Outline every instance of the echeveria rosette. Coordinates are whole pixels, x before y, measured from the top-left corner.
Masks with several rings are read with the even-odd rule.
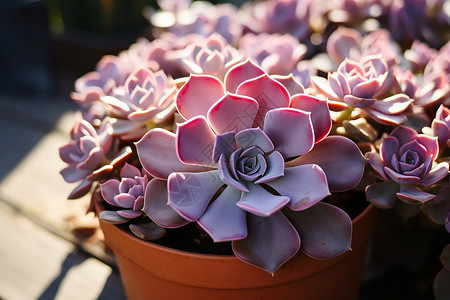
[[[119,209],[115,210],[104,210],[100,212],[99,216],[101,220],[115,224],[120,224],[128,222],[133,219],[139,217],[143,214],[142,210],[144,201],[144,193],[149,180],[146,174],[131,164],[125,163],[120,172],[120,179],[110,179],[100,185],[103,199],[109,204]]]
[[[444,162],[437,164],[435,162],[439,152],[439,148],[437,138],[419,134],[407,127],[399,126],[392,131],[390,135],[384,138],[380,146],[379,153],[373,152],[370,153],[369,162],[372,168],[383,181],[371,184],[366,187],[366,194],[368,201],[377,206],[384,208],[392,208],[395,204],[397,198],[407,203],[419,204],[424,203],[434,198],[436,196],[423,190],[424,188],[432,185],[438,182],[448,175],[449,169],[448,163]]]
[[[306,95],[295,95],[293,105],[309,107],[315,113],[287,107],[272,109],[265,114],[264,127],[252,127],[257,116],[259,107],[258,101],[248,96],[227,93],[210,108],[207,113],[194,116],[179,126],[175,138],[170,132],[153,129],[137,143],[138,154],[144,168],[151,174],[159,178],[152,180],[155,184],[147,193],[151,195],[168,193],[167,197],[146,198],[149,207],[166,207],[165,202],[188,221],[197,221],[217,242],[232,241],[234,251],[237,257],[272,273],[299,250],[300,242],[298,231],[308,232],[302,240],[302,248],[307,254],[316,258],[330,258],[348,250],[351,239],[351,221],[345,213],[336,207],[318,202],[329,194],[328,184],[336,191],[354,187],[361,178],[365,160],[354,143],[343,137],[325,137],[330,130],[331,122],[324,122],[329,126],[323,126],[323,119],[330,118],[328,110],[322,111],[322,106],[327,107],[326,102]],[[344,177],[339,175],[337,170],[342,168],[342,161],[331,159],[329,151],[310,151],[317,140],[324,143],[341,154],[347,154],[345,162],[347,168],[356,172]],[[147,213],[155,222],[170,227],[174,214],[166,209],[162,212],[149,209]],[[299,157],[306,156],[304,161],[295,160],[297,164],[286,169],[285,159]],[[316,164],[305,161],[319,160],[326,171]],[[242,113],[235,117],[241,122],[234,122],[229,116]],[[179,220],[175,220],[172,227],[179,226]],[[290,212],[281,212],[285,206]],[[325,238],[317,240],[316,234]],[[151,153],[158,153],[156,158]],[[167,178],[167,189],[164,183]],[[254,90],[260,92],[255,85]]]
[[[339,66],[337,72],[329,73],[328,80],[322,77],[314,76],[312,80],[315,87],[330,100],[330,106],[332,109],[341,110],[349,107],[358,109],[366,113],[370,118],[383,125],[398,125],[406,121],[406,116],[402,114],[408,108],[412,101],[406,94],[396,94],[386,97],[386,94],[393,88],[395,81],[392,70],[388,67],[385,61],[378,55],[371,55],[362,59],[359,63],[349,59],[345,59]]]
[[[101,97],[101,101],[106,105],[110,115],[113,119],[112,123],[113,129],[113,134],[119,136],[125,140],[135,140],[141,137],[148,129],[153,124],[162,124],[171,118],[175,110],[174,98],[177,90],[176,86],[170,83],[170,79],[166,75],[163,70],[153,71],[147,68],[139,68],[132,73],[127,79],[122,87],[115,89],[111,96],[105,96]]]
[[[67,183],[73,183],[81,181],[81,184],[75,188],[69,196],[69,198],[79,198],[88,192],[92,186],[92,182],[87,179],[90,175],[102,165],[105,156],[113,144],[112,129],[109,123],[104,122],[97,131],[90,123],[83,119],[79,119],[75,124],[71,131],[71,141],[60,147],[59,152],[60,158],[69,165],[59,172]]]

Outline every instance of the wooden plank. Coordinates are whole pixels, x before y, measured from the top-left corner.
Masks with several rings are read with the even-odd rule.
[[[23,216],[7,204],[0,201],[0,298],[9,300],[42,299],[120,299],[126,299],[123,290],[118,274],[108,265],[80,251],[71,243],[54,235]]]

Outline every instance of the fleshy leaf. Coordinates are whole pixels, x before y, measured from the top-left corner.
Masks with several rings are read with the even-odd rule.
[[[212,153],[216,136],[209,126],[205,116],[197,116],[181,124],[178,124],[178,129],[176,135],[176,144],[178,156],[182,163],[195,165],[210,166],[214,165]]]
[[[396,193],[397,197],[401,200],[407,203],[417,204],[426,202],[434,198],[436,196],[433,194],[431,194],[423,191],[419,189],[413,185],[405,185],[401,184],[400,191]]]
[[[351,249],[352,227],[352,223],[350,217],[341,209],[330,204],[321,202],[304,211],[291,211],[287,209],[284,212],[287,217],[296,229],[302,241],[302,251],[306,254],[316,259],[329,259],[337,256]]]
[[[249,192],[243,192],[237,206],[249,212],[257,215],[263,217],[269,216],[278,211],[289,202],[289,197],[284,196],[280,196],[272,194],[266,190],[261,186],[257,184],[250,183],[246,186],[248,186]]]
[[[201,115],[206,116],[208,111],[212,105],[222,97],[225,93],[223,85],[221,81],[215,77],[207,75],[197,75],[191,74],[188,80],[179,91],[176,98],[176,106],[180,114],[186,119]]]
[[[387,209],[393,208],[397,199],[396,194],[399,190],[400,186],[396,183],[391,181],[384,181],[382,182],[374,183],[367,186],[365,190],[365,193],[368,201],[375,206],[380,208]]]
[[[210,108],[207,115],[209,122],[216,133],[219,134],[230,131],[238,132],[247,128],[251,128],[259,107],[258,102],[252,98],[228,93],[223,97]]]
[[[168,204],[182,216],[190,221],[196,221],[201,217],[213,197],[223,184],[224,183],[220,180],[217,170],[198,173],[171,173],[168,179],[168,189],[169,191]]]
[[[150,223],[142,224],[143,225],[130,224],[129,227],[132,233],[141,239],[146,240],[156,240],[161,238],[165,235],[166,231],[165,229],[152,222],[148,222]]]
[[[285,175],[267,183],[271,187],[275,189],[281,195],[286,196],[290,198],[289,207],[294,210],[303,210],[308,208],[315,204],[330,194],[326,176],[320,166],[313,164],[304,165],[288,168],[285,169]]]
[[[297,253],[300,247],[300,239],[294,227],[280,211],[268,217],[261,217],[251,214],[247,214],[247,222],[248,234],[245,239],[233,241],[232,246],[235,256],[245,262],[263,269],[273,275],[277,269]]]
[[[245,81],[265,74],[265,72],[262,68],[258,66],[249,59],[246,60],[246,61],[236,65],[229,70],[225,77],[225,86],[227,91],[232,93],[236,93],[237,88],[241,83]]]
[[[230,187],[226,187],[224,191],[219,196],[207,209],[203,215],[198,221],[198,223],[211,237],[216,242],[221,242],[242,239],[247,236],[247,231],[246,212],[235,205],[239,200],[242,192]]]
[[[104,210],[99,213],[99,219],[105,222],[113,224],[122,224],[127,222],[130,221],[129,219],[121,216],[115,211],[110,211]]]
[[[148,183],[144,196],[143,212],[147,214],[154,222],[160,226],[167,228],[176,228],[184,225],[190,222],[182,217],[174,210],[168,205],[168,200],[167,181],[155,178]]]
[[[176,150],[176,139],[174,133],[158,128],[156,128],[151,130],[140,139],[136,144],[136,146],[140,162],[146,171],[154,177],[164,179],[168,178],[169,174],[173,172],[194,171],[199,171],[204,170],[204,167],[184,164],[179,160]]]
[[[326,175],[330,191],[335,192],[345,191],[351,189],[357,185],[361,179],[364,172],[364,168],[366,161],[356,144],[348,138],[341,136],[329,136],[319,143],[317,143],[311,151],[302,155],[298,158],[288,163],[287,166],[306,164],[317,164],[322,168]]]
[[[281,154],[277,151],[273,151],[272,153],[268,155],[265,159],[267,164],[267,168],[263,176],[254,182],[257,184],[268,182],[273,180],[281,176],[284,176],[284,160]]]
[[[310,115],[311,114],[297,109],[285,108],[269,110],[265,116],[264,131],[274,144],[275,149],[281,153],[285,159],[301,155],[311,150],[314,144],[314,133]]]

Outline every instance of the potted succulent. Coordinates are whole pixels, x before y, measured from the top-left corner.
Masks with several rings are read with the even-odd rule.
[[[71,98],[81,105],[70,141],[59,149],[62,160],[69,165],[60,172],[67,182],[78,183],[68,198],[73,199],[92,193],[91,211],[97,212],[108,244],[115,252],[127,294],[131,299],[149,295],[159,299],[193,295],[215,299],[240,296],[318,299],[330,297],[350,299],[357,297],[369,237],[376,224],[378,209],[391,209],[404,219],[421,218],[424,224],[449,231],[450,206],[449,179],[450,111],[449,55],[448,32],[440,29],[449,25],[443,2],[416,3],[411,7],[375,1],[334,3],[326,6],[314,1],[269,0],[240,6],[184,1],[160,2],[161,10],[147,15],[156,30],[153,41],[141,39],[117,56],[105,55],[93,71],[77,79]],[[448,296],[449,269],[448,246],[442,252],[443,270],[437,274],[434,284],[436,298]],[[413,17],[422,20],[420,27],[391,34],[389,28],[409,26]],[[317,278],[319,271],[325,271],[324,279]],[[357,267],[349,270],[346,263]]]

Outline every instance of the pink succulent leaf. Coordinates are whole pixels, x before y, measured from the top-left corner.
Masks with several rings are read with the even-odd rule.
[[[374,78],[373,78],[356,84],[352,89],[352,93],[355,97],[364,98],[372,98],[374,95],[374,91],[376,91],[380,88],[380,84],[379,81]]]
[[[266,113],[270,110],[275,108],[288,107],[290,100],[290,96],[286,88],[279,82],[271,78],[266,73],[260,76],[243,82],[237,89],[237,94],[251,97],[257,101],[259,105],[259,109],[254,122],[253,127],[257,127],[264,128],[264,120]]]
[[[99,219],[105,222],[113,224],[122,224],[126,223],[130,221],[131,220],[118,214],[118,212],[114,211],[113,211],[104,210],[99,213]]]
[[[342,136],[328,136],[322,141],[314,146],[314,148],[309,152],[302,155],[298,158],[288,163],[287,166],[291,166],[307,164],[315,164],[319,165],[326,175],[330,191],[335,192],[339,192],[349,190],[355,187],[361,179],[364,172],[366,160],[357,146],[354,142],[347,138]],[[339,159],[335,159],[335,157],[339,157]]]
[[[238,87],[241,83],[250,79],[258,77],[266,73],[261,67],[257,65],[249,59],[232,67],[227,73],[224,80],[225,84],[226,90],[231,93],[236,93]]]
[[[372,152],[371,152],[369,156],[369,163],[378,176],[382,178],[382,180],[387,181],[389,180],[389,178],[385,172],[384,169],[384,163],[381,158],[381,157],[378,153]]]
[[[251,214],[247,214],[247,224],[248,234],[246,238],[241,240],[236,240],[232,242],[233,253],[240,259],[245,262],[263,269],[273,275],[277,269],[296,254],[300,247],[300,239],[295,229],[287,219],[281,212],[277,212],[269,217],[261,217]]]
[[[273,180],[281,176],[284,176],[284,159],[282,155],[277,151],[274,151],[264,158],[267,164],[267,168],[265,171],[264,175],[257,180],[256,179],[255,184],[259,184],[268,182]]]
[[[405,111],[410,105],[410,104],[414,101],[407,96],[408,95],[402,94],[396,94],[394,95],[389,97],[382,100],[378,100],[370,107],[373,109],[385,114],[391,115],[392,114],[399,114]]]
[[[211,237],[216,242],[223,242],[244,239],[247,235],[247,229],[246,212],[238,207],[236,204],[239,200],[241,196],[241,192],[228,186],[211,205],[207,209],[203,215],[198,221],[198,223]]]
[[[118,215],[127,219],[131,219],[136,218],[142,215],[142,212],[140,211],[136,211],[131,209],[129,210],[119,210],[115,212],[118,214]]]
[[[111,96],[104,96],[100,98],[102,102],[109,106],[113,109],[113,113],[114,115],[122,118],[126,118],[130,112],[132,110],[131,109],[127,103],[118,99],[117,97]]]
[[[438,137],[439,146],[442,150],[448,144],[450,148],[450,109],[441,104],[436,112],[436,116],[432,123],[431,127],[433,135],[434,136]]]
[[[300,211],[291,211],[287,209],[283,212],[296,229],[302,241],[301,250],[310,257],[317,259],[329,259],[351,250],[352,230],[352,223],[350,218],[344,211],[337,207],[329,204],[320,202],[306,210]]]
[[[89,193],[93,184],[93,182],[86,179],[83,179],[81,183],[74,189],[71,192],[68,197],[68,199],[77,199],[82,197],[88,193]]]
[[[354,106],[352,107],[364,108],[371,107],[375,102],[376,104],[377,100],[372,98],[363,98],[352,95],[345,95],[343,98],[344,101],[349,105]]]
[[[356,29],[340,26],[330,35],[327,41],[327,52],[332,59],[335,63],[339,63],[343,61],[346,57],[355,58],[350,55],[353,51],[359,52],[361,47],[360,45],[361,41],[361,35]]]
[[[433,161],[437,158],[439,151],[439,145],[437,139],[437,137],[432,137],[421,134],[417,134],[416,141],[426,149],[426,152],[425,157],[431,156]]]
[[[224,87],[221,81],[215,77],[207,75],[193,75],[193,73],[179,91],[176,100],[176,106],[178,111],[186,120],[200,115],[206,116],[208,111],[212,105],[225,95]]]
[[[140,162],[146,171],[153,176],[162,179],[167,179],[172,172],[197,171],[201,171],[205,170],[204,167],[199,166],[187,165],[181,162],[178,157],[176,149],[176,137],[174,133],[159,128],[155,128],[146,133],[136,144],[137,151]]]
[[[389,209],[393,208],[395,204],[397,199],[396,195],[400,188],[400,185],[393,181],[382,181],[384,182],[379,182],[368,185],[365,189],[365,194],[369,202],[375,206],[384,209]]]
[[[273,214],[278,211],[283,207],[289,202],[289,197],[275,195],[269,192],[260,185],[256,184],[249,183],[248,185],[249,193],[243,192],[239,201],[236,205],[242,209],[256,215],[263,217],[267,217]]]
[[[394,128],[391,133],[390,136],[394,137],[399,141],[399,145],[402,145],[416,138],[417,137],[417,133],[412,129],[408,127],[403,126],[399,126],[395,128]]]
[[[427,186],[431,185],[439,181],[449,174],[449,165],[447,162],[443,162],[441,163],[440,163],[430,170],[427,175],[425,175],[421,181],[421,185]]]
[[[322,169],[318,165],[310,164],[307,164],[284,169],[285,175],[267,183],[271,187],[275,189],[279,194],[291,198],[287,206],[293,210],[303,210],[308,208],[315,204],[330,194],[326,176]]]
[[[203,214],[213,197],[223,184],[224,183],[220,180],[217,170],[212,171],[197,173],[171,173],[168,179],[168,189],[169,193],[168,204],[182,216],[189,221],[197,221]]]
[[[120,177],[125,178],[123,177],[129,178],[133,178],[137,176],[139,177],[143,175],[142,174],[140,170],[136,167],[128,163],[125,163],[124,167],[122,168],[120,173]]]
[[[229,159],[230,155],[235,151],[237,150],[235,136],[235,132],[233,131],[229,131],[231,132],[224,133],[216,136],[214,144],[213,153],[213,162],[216,163],[219,161],[221,155],[224,154],[227,159]]]
[[[285,159],[298,156],[308,152],[313,148],[315,141],[313,125],[311,119],[311,114],[312,113],[290,108],[281,108],[277,109],[273,109],[267,112],[264,123],[264,131],[274,144],[275,149],[281,153]]]
[[[190,222],[179,215],[179,214],[168,205],[168,198],[167,181],[162,179],[154,178],[148,184],[145,191],[144,197],[143,212],[154,222],[160,226],[166,228],[177,228],[185,225]]]
[[[343,98],[339,96],[338,96],[331,87],[329,81],[326,79],[322,77],[318,76],[312,76],[311,81],[312,85],[321,93],[322,93],[328,98],[331,100],[339,100]]]
[[[402,115],[391,115],[382,113],[376,110],[371,109],[366,107],[365,111],[370,117],[378,123],[383,125],[394,126],[402,124],[402,123],[406,122],[407,118],[406,116]]]
[[[292,73],[291,74],[282,76],[283,75],[271,75],[271,77],[281,83],[288,91],[291,96],[298,94],[303,94],[305,90],[303,86],[299,81],[295,79]]]
[[[314,137],[315,143],[317,143],[324,139],[329,133],[331,131],[332,123],[327,101],[323,99],[316,98],[316,97],[305,94],[298,94],[291,97],[291,101],[289,107],[299,109],[307,112],[311,112],[311,119],[314,131]]]
[[[258,112],[259,106],[258,102],[252,98],[228,93],[211,107],[207,114],[208,122],[217,134],[221,134],[230,131],[238,132],[247,128],[251,128],[255,118]]]
[[[65,181],[69,183],[73,183],[83,179],[88,176],[92,172],[88,170],[83,170],[78,168],[74,165],[70,165],[60,171],[60,173],[63,177]]]
[[[272,142],[265,132],[258,128],[250,128],[245,130],[238,132],[235,137],[238,149],[239,148],[245,149],[250,147],[255,146],[262,150],[265,153],[271,152],[275,148]]]
[[[344,99],[344,96],[348,95],[350,90],[349,84],[348,83],[345,79],[341,80],[338,79],[341,79],[337,77],[341,74],[336,73],[329,73],[328,76],[328,83],[333,93],[327,90],[328,86],[321,79],[318,83],[323,83],[323,85],[318,87],[321,91],[325,93],[325,95],[332,94],[336,94],[337,98],[341,100]]]
[[[399,199],[407,203],[417,204],[424,203],[434,198],[435,196],[436,195],[425,192],[413,185],[403,184],[400,186],[400,190],[396,194]]]
[[[207,120],[204,116],[198,116],[178,125],[176,136],[176,143],[177,153],[180,161],[186,164],[206,166],[214,166],[213,157],[213,149],[216,135],[215,134],[210,127]]]
[[[229,169],[229,166],[227,162],[227,159],[223,153],[220,157],[218,164],[218,173],[221,180],[226,184],[238,190],[245,192],[249,192],[248,188],[245,182],[239,180],[237,174],[233,174],[232,170]],[[233,153],[237,153],[237,150],[236,152]]]

